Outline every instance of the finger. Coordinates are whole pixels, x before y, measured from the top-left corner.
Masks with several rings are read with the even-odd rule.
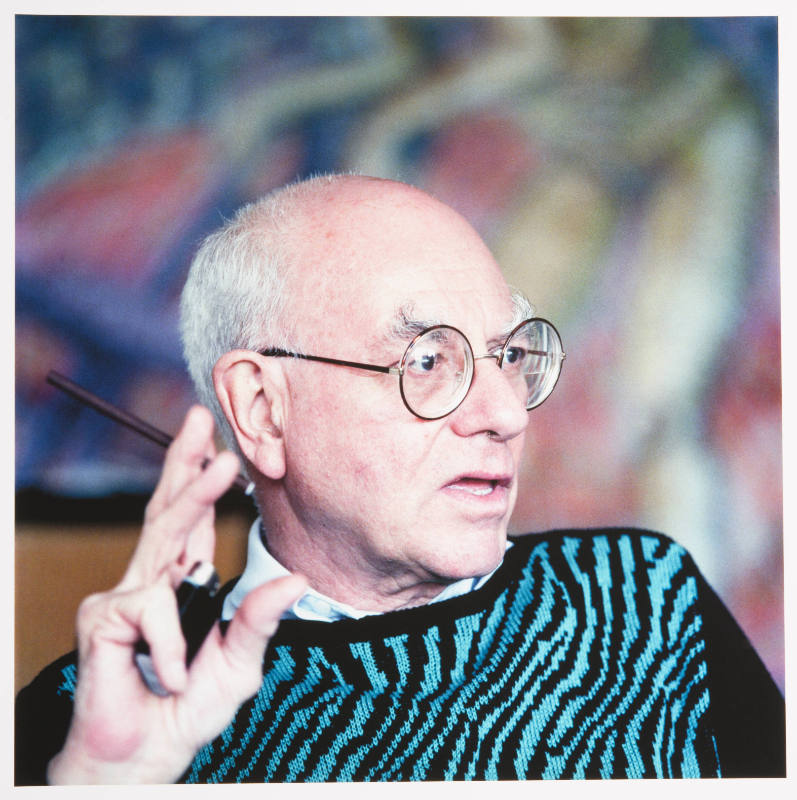
[[[178,559],[170,570],[170,574],[172,585],[176,585],[198,561],[213,561],[214,557],[216,537],[215,528],[215,509],[211,508],[204,517],[202,517],[192,529],[185,541],[184,549]]]
[[[159,515],[146,523],[135,552],[119,588],[126,589],[155,582],[164,572],[169,571],[172,585],[176,584],[192,566],[183,555],[187,552],[189,538],[195,530],[199,533],[197,546],[190,553],[202,559],[212,560],[214,539],[212,532],[215,502],[230,488],[239,471],[239,459],[233,454],[225,450],[216,456],[181,492]]]
[[[213,443],[213,419],[209,411],[201,406],[192,406],[187,413],[180,430],[167,450],[160,479],[147,508],[147,515],[156,516],[184,486],[187,482],[199,472],[205,459],[212,458],[215,454]]]
[[[214,543],[212,537],[215,503],[231,486],[239,472],[239,458],[229,451],[223,451],[208,464],[205,470],[186,486],[183,490],[159,516],[152,526],[154,533],[152,539],[159,544],[170,537],[180,541],[189,536],[194,539],[196,533],[200,534],[190,550],[190,555],[207,560],[212,560]],[[189,541],[183,541],[181,551],[188,549]]]
[[[185,661],[186,653],[186,643],[180,625],[176,596],[171,588],[167,589],[169,598],[157,606],[151,603],[145,607],[140,619],[141,638],[147,643],[153,668],[162,686],[169,692],[180,692],[185,688],[187,677]]]
[[[77,629],[82,683],[91,683],[91,674],[114,676],[112,683],[128,679],[133,666],[132,649],[141,638],[149,644],[151,658],[156,672],[166,688],[175,691],[182,689],[185,683],[185,643],[180,628],[175,593],[165,582],[127,593],[115,591],[91,596],[82,603],[78,612]],[[116,694],[114,689],[111,693],[111,703]]]
[[[244,666],[254,661],[259,669],[261,665],[264,650],[270,638],[276,630],[282,615],[302,594],[307,589],[307,580],[301,575],[289,575],[262,585],[248,594],[234,616],[225,637],[224,648],[225,656],[233,669],[238,665]]]

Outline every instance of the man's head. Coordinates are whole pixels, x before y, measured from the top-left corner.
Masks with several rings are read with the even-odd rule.
[[[397,364],[412,337],[425,326],[441,322],[463,331],[477,356],[496,351],[515,322],[530,314],[529,305],[510,292],[496,263],[476,232],[454,211],[415,188],[389,181],[349,176],[298,184],[243,211],[229,227],[202,247],[185,290],[183,330],[190,368],[206,403],[211,363],[217,401],[247,465],[275,554],[290,569],[305,572],[320,591],[374,610],[418,602],[439,590],[440,583],[488,572],[499,563],[505,546],[506,527],[517,492],[516,475],[527,419],[525,407],[494,359],[477,360],[473,383],[464,401],[451,414],[436,420],[421,420],[404,406],[396,376],[311,361],[261,356],[258,351],[277,346],[315,355],[388,366]],[[213,343],[203,361],[203,337]],[[221,241],[233,255],[218,252]]]

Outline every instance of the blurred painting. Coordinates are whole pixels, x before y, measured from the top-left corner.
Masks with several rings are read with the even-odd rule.
[[[202,236],[241,205],[286,182],[321,172],[352,171],[413,182],[459,210],[490,244],[510,283],[527,292],[539,314],[555,322],[568,355],[555,395],[532,415],[513,531],[539,531],[562,526],[634,525],[663,531],[687,547],[752,640],[780,687],[784,688],[777,60],[776,18],[285,17],[16,16],[16,60],[16,483],[19,518],[58,498],[98,499],[121,491],[146,496],[157,479],[163,451],[63,395],[44,380],[53,369],[173,435],[194,397],[182,360],[177,323],[179,294],[193,250]]]

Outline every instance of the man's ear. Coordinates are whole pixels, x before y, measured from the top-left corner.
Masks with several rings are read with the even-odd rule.
[[[280,480],[285,474],[285,456],[282,429],[284,414],[285,383],[279,366],[249,350],[233,350],[224,354],[214,366],[213,379],[215,390],[221,406],[234,433],[242,453],[263,475],[273,480]]]

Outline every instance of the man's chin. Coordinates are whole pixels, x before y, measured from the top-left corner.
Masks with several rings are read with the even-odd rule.
[[[447,582],[453,582],[461,579],[479,577],[490,573],[501,564],[506,550],[506,530],[500,530],[488,534],[482,530],[477,536],[455,536],[451,551],[439,554],[439,574],[443,576]]]

